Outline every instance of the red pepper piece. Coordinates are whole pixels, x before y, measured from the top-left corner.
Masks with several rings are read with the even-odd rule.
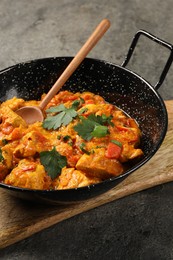
[[[119,145],[113,142],[109,142],[105,155],[107,158],[114,159],[118,159],[120,157],[122,150],[122,146]]]

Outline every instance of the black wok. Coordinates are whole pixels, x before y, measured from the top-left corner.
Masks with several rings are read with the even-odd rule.
[[[14,187],[0,183],[0,187],[12,195],[26,199],[54,204],[59,203],[74,203],[91,198],[105,192],[115,186],[131,173],[146,163],[156,152],[159,148],[166,134],[168,121],[166,109],[164,103],[157,90],[163,82],[171,64],[173,59],[173,48],[171,44],[167,43],[144,31],[140,30],[135,35],[124,63],[120,66],[101,60],[86,58],[74,74],[65,85],[63,89],[67,89],[74,92],[87,90],[102,96],[109,102],[124,110],[127,114],[136,119],[141,129],[142,133],[141,147],[144,152],[144,156],[140,161],[133,165],[126,172],[119,176],[109,179],[98,184],[76,189],[51,191],[43,190],[32,190]],[[28,99],[40,99],[41,94],[48,91],[53,84],[72,59],[72,57],[56,57],[54,58],[47,58],[35,60],[15,65],[0,72],[0,101],[4,101],[14,96]],[[154,87],[141,77],[129,70],[125,68],[133,52],[140,35],[143,35],[170,50],[170,55],[158,82]]]

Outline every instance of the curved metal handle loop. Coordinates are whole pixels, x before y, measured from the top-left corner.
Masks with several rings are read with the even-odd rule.
[[[161,74],[159,80],[154,87],[157,90],[162,84],[168,72],[173,60],[173,45],[167,42],[156,37],[148,32],[143,30],[139,30],[135,35],[132,41],[131,45],[129,49],[126,57],[121,66],[124,67],[128,64],[136,46],[140,36],[143,35],[147,37],[157,43],[165,47],[169,50],[170,50],[170,54],[165,65]]]

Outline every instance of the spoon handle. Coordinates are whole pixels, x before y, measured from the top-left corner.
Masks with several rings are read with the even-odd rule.
[[[110,21],[107,19],[103,19],[91,35],[86,42],[78,52],[64,71],[58,79],[54,84],[47,94],[41,102],[39,106],[42,111],[54,96],[61,88],[73,73],[81,63],[87,55],[101,38],[108,29],[110,26]]]

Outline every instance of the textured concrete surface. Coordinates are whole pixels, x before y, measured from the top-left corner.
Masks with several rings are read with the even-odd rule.
[[[79,0],[75,1],[69,0],[29,0],[17,0],[13,1],[7,0],[0,0],[0,70],[20,62],[43,57],[58,56],[73,56],[81,46],[101,19],[105,17],[109,18],[112,24],[110,29],[94,50],[90,53],[90,57],[102,59],[121,64],[124,59],[132,39],[137,30],[143,29],[173,44],[172,26],[173,22],[173,2],[169,0],[165,1],[153,0],[148,1],[130,0],[97,0],[89,1]],[[16,244],[0,251],[0,259],[27,259],[61,259],[66,260],[91,259],[146,260],[166,260],[173,259],[173,182],[149,190],[138,193],[74,217],[56,225]],[[168,54],[169,53],[150,41],[142,39],[130,63],[129,67],[152,83],[156,83]],[[159,91],[164,99],[173,99],[173,65]]]

